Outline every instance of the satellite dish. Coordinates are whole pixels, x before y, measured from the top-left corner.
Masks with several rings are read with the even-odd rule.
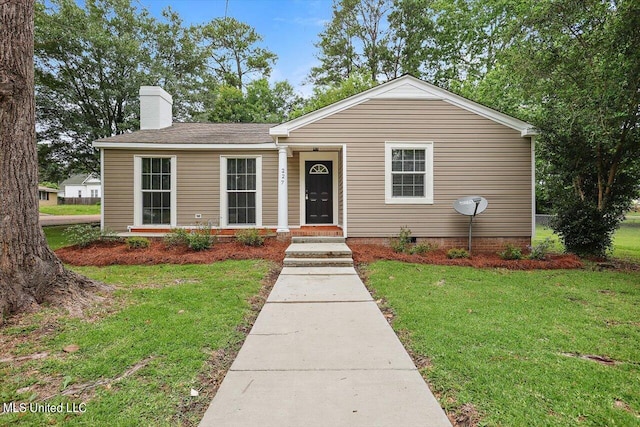
[[[471,254],[472,242],[472,226],[473,218],[484,211],[488,207],[488,202],[485,198],[478,196],[468,196],[460,198],[453,203],[453,208],[460,214],[471,217],[470,218],[468,233],[468,250]]]
[[[486,209],[488,205],[488,201],[484,198],[479,196],[468,196],[460,198],[453,203],[454,209],[459,213],[463,215],[470,216],[475,216],[481,213]]]

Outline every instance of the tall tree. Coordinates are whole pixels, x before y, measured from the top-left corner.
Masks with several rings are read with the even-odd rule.
[[[91,298],[88,289],[98,286],[92,282],[65,269],[63,265],[49,248],[39,223],[37,188],[37,155],[35,135],[34,68],[34,0],[0,1],[0,171],[0,251],[0,321],[13,312],[30,309],[43,302],[52,302],[70,304],[70,298],[80,305]]]
[[[204,109],[202,86],[210,88],[215,85],[212,74],[207,70],[208,50],[202,44],[202,33],[198,27],[184,25],[179,16],[170,9],[164,10],[161,20],[153,19],[145,9],[138,9],[128,0],[87,0],[81,5],[72,0],[38,0],[36,12],[36,85],[39,140],[50,142],[53,153],[73,172],[97,172],[99,167],[98,152],[91,145],[93,140],[137,129],[139,107],[138,92],[140,85],[161,85],[174,95],[174,109],[176,118],[186,120]]]
[[[231,17],[215,19],[201,28],[211,56],[211,66],[218,78],[225,84],[242,90],[251,78],[269,77],[271,69],[277,58],[275,54],[267,49],[257,46],[262,41],[262,37],[256,32],[254,28]]]
[[[518,18],[515,8],[518,2],[499,0],[395,0],[393,12],[389,16],[390,25],[404,43],[400,63],[404,71],[426,79],[444,88],[463,90],[467,87],[470,95],[475,87],[498,63],[501,55],[513,42],[512,25]]]
[[[553,226],[563,239],[568,250],[576,253],[603,256],[611,244],[612,235],[637,194],[640,177],[640,30],[640,3],[630,0],[576,0],[557,2],[551,0],[532,4],[523,20],[528,36],[520,46],[521,56],[512,69],[520,74],[526,87],[539,104],[536,121],[542,132],[539,145],[542,158],[547,162],[549,191],[557,218]]]
[[[235,87],[224,85],[218,88],[215,94],[215,100],[211,110],[207,115],[207,119],[212,122],[279,123],[289,119],[291,113],[302,106],[302,98],[295,94],[293,87],[286,81],[276,82],[272,87],[265,78],[249,82],[245,91]]]
[[[97,152],[91,145],[94,140],[127,131],[137,127],[138,93],[139,86],[145,82],[143,71],[144,64],[150,64],[150,53],[143,48],[150,23],[146,13],[140,13],[125,0],[87,0],[82,8],[74,0],[52,0],[47,8],[43,3],[37,3],[36,20],[36,88],[38,101],[37,108],[40,139],[50,141],[54,149],[68,164],[71,169],[80,172],[97,172],[100,166]]]
[[[396,37],[387,24],[387,16],[391,7],[391,0],[334,0],[332,19],[320,35],[320,39],[316,46],[320,51],[318,57],[321,64],[311,69],[310,80],[317,85],[329,85],[338,84],[355,73],[361,75],[366,74],[371,80],[375,81],[397,77],[400,71],[399,63],[402,41]]]

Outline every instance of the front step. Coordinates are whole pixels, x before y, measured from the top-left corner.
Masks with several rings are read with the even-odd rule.
[[[352,258],[294,258],[287,256],[282,263],[286,267],[353,267],[353,262]]]
[[[352,258],[352,252],[345,243],[292,243],[285,252],[286,257],[295,258]]]
[[[345,243],[345,237],[333,236],[334,237],[329,236],[293,236],[292,239],[292,243]]]

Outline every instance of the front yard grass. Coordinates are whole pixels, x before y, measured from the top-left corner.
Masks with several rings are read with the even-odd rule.
[[[98,203],[94,205],[63,205],[41,206],[38,212],[50,215],[99,215],[101,212],[101,207]]]
[[[86,402],[86,412],[82,414],[0,414],[0,424],[48,425],[53,424],[109,426],[129,426],[196,425],[203,411],[183,410],[197,402],[204,411],[212,396],[203,392],[199,397],[190,397],[190,389],[202,391],[204,385],[201,380],[212,376],[204,363],[221,352],[228,352],[239,345],[243,335],[239,330],[250,310],[249,299],[260,291],[261,283],[273,265],[263,261],[228,261],[207,265],[176,265],[89,267],[72,269],[92,278],[114,285],[117,289],[107,304],[100,304],[86,319],[73,318],[48,308],[34,316],[25,316],[0,329],[0,342],[13,343],[11,357],[48,352],[48,357],[23,361],[0,362],[0,402],[42,402],[47,397],[53,395],[47,402],[51,405]],[[95,384],[98,380],[103,382],[78,396],[60,396],[61,392],[83,384]],[[78,351],[65,352],[63,348],[77,344]]]
[[[458,414],[477,413],[479,425],[534,426],[599,425],[620,426],[640,425],[640,303],[640,272],[600,272],[580,270],[524,271],[419,265],[381,260],[367,267],[368,287],[396,314],[392,325],[414,353],[431,361],[421,371],[445,408]],[[583,358],[590,355],[602,357],[601,362]]]
[[[613,250],[612,254],[614,258],[625,259],[634,262],[640,262],[640,216],[628,216],[614,235],[613,244]],[[543,242],[545,238],[549,237],[555,242],[553,249],[556,251],[561,252],[565,249],[560,242],[558,236],[554,234],[550,228],[540,225],[536,227],[536,235],[534,241],[534,245]]]

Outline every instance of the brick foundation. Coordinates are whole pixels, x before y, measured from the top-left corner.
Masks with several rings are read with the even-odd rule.
[[[472,252],[496,252],[504,249],[506,245],[510,243],[516,247],[523,249],[531,245],[531,241],[530,237],[474,237],[472,241]],[[417,243],[428,243],[435,244],[440,249],[447,250],[453,248],[468,248],[468,237],[436,238],[423,238],[417,237]],[[371,238],[349,237],[346,243],[363,244],[373,244],[386,246],[390,246],[390,238]]]

